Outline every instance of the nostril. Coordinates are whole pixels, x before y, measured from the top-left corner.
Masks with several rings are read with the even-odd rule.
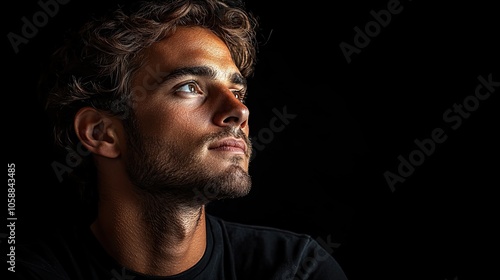
[[[239,119],[239,118],[234,116],[230,116],[230,117],[225,118],[223,122],[227,124],[232,123],[238,123]]]

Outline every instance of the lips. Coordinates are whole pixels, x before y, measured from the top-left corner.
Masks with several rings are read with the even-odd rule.
[[[220,140],[213,143],[208,146],[209,150],[214,150],[225,151],[246,153],[247,149],[247,145],[246,144],[243,140],[232,138],[226,138],[221,140]]]

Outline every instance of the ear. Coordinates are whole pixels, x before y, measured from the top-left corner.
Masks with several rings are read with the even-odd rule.
[[[75,131],[79,139],[86,149],[95,154],[110,158],[116,158],[121,154],[119,142],[120,144],[118,131],[119,127],[115,120],[106,114],[92,107],[84,107],[77,112],[74,119],[74,123]]]

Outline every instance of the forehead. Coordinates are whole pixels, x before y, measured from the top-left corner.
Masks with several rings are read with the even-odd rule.
[[[228,67],[236,68],[233,61],[229,50],[225,43],[211,31],[209,29],[198,27],[178,27],[173,34],[155,43],[145,50],[146,59],[146,63],[150,65],[159,65],[163,71],[169,71],[178,68],[183,67],[212,64]]]

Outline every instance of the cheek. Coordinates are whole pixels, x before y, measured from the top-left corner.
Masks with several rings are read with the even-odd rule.
[[[138,117],[139,122],[144,134],[157,137],[160,136],[167,137],[171,139],[185,139],[191,137],[200,137],[210,120],[205,113],[198,110],[186,110],[179,106],[173,106],[169,108],[148,108],[147,110],[143,110]]]
[[[167,110],[163,108],[159,108],[151,106],[149,107],[144,107],[140,110],[136,110],[136,115],[135,115],[138,125],[141,129],[141,134],[148,136],[153,136],[166,133],[170,129],[174,129],[176,125],[180,120],[176,120],[179,118],[179,115],[171,110]]]

